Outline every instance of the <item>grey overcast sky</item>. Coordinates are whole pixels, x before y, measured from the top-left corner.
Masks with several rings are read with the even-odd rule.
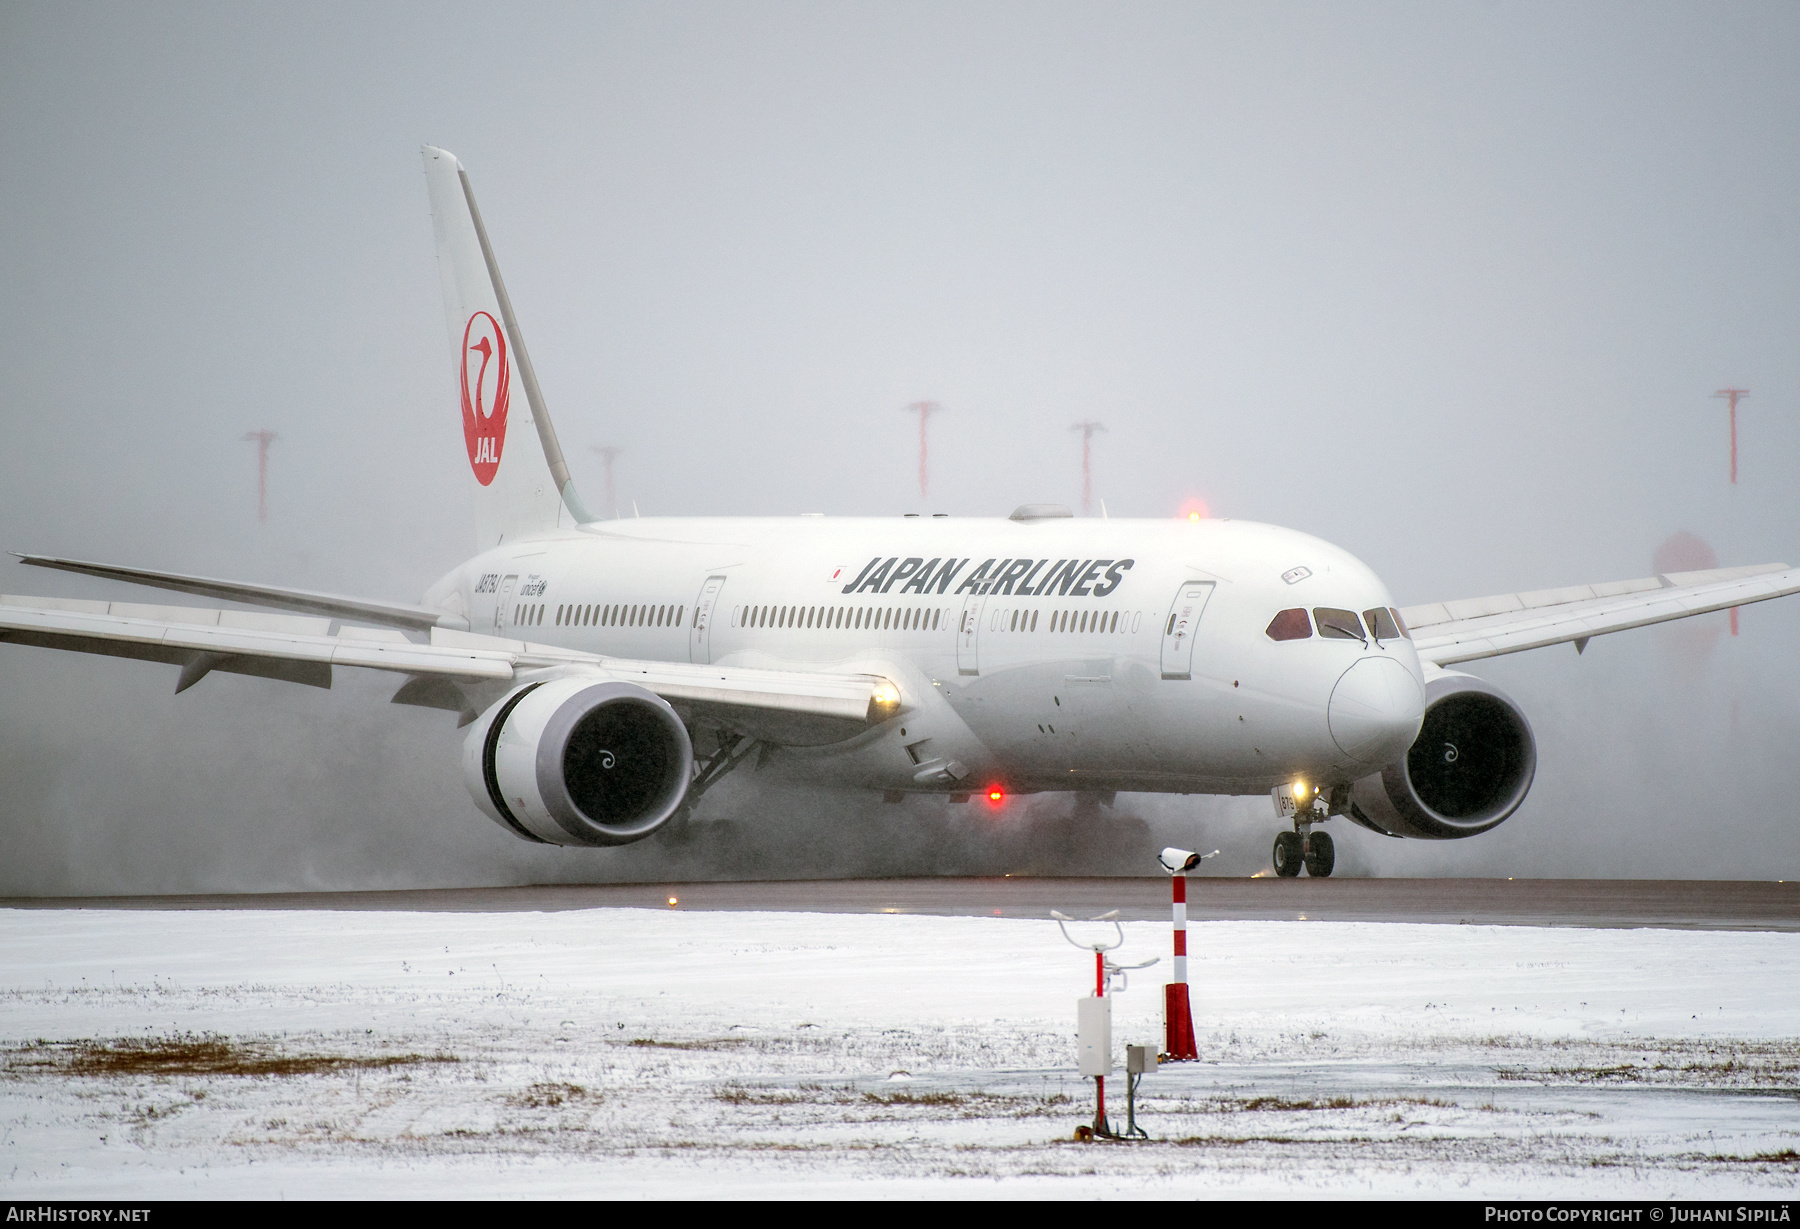
[[[0,1],[0,546],[409,599],[467,552],[469,498],[418,146],[441,143],[468,165],[556,421],[590,504],[601,503],[597,445],[617,445],[620,498],[650,513],[1004,514],[1021,501],[1079,502],[1078,419],[1097,419],[1095,493],[1114,515],[1166,516],[1197,499],[1214,514],[1280,522],[1341,542],[1381,572],[1401,603],[1647,574],[1657,544],[1688,529],[1730,563],[1799,558],[1800,337],[1800,8],[1790,3],[1318,4],[47,4]],[[644,855],[542,855],[485,830],[455,782],[457,736],[358,682],[321,697],[250,680],[215,679],[176,700],[166,669],[0,648],[0,819],[22,852],[0,876],[0,891],[479,881],[640,873]],[[1527,704],[1545,749],[1528,808],[1489,838],[1440,846],[1368,842],[1349,861],[1383,873],[1800,875],[1785,766],[1799,728],[1800,602],[1746,610],[1741,634],[1645,632],[1496,663],[1483,671]],[[1158,824],[1204,814],[1253,861],[1268,843],[1266,805],[1141,801]],[[932,492],[919,498],[912,399],[934,398]],[[1740,485],[1727,484],[1725,409],[1710,393],[1742,386]],[[273,428],[268,524],[256,522],[254,428]],[[0,590],[87,594],[82,582],[11,568]]]

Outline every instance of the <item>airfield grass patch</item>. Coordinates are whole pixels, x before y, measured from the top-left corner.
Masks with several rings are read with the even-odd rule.
[[[1068,1095],[1024,1096],[974,1091],[919,1090],[876,1091],[860,1090],[853,1085],[827,1085],[809,1083],[791,1087],[780,1087],[732,1084],[713,1090],[713,1099],[737,1107],[795,1107],[838,1108],[850,1114],[844,1121],[877,1121],[858,1112],[888,1110],[958,1111],[950,1116],[958,1119],[1032,1117],[1060,1111],[1071,1103]]]
[[[215,1035],[183,1035],[164,1038],[130,1038],[39,1041],[0,1054],[0,1068],[11,1074],[54,1074],[91,1077],[162,1076],[220,1076],[287,1077],[388,1069],[461,1061],[452,1055],[407,1053],[360,1056],[312,1053],[285,1053],[269,1043],[241,1042]]]
[[[1355,1108],[1358,1104],[1353,1098],[1345,1096],[1317,1099],[1293,1099],[1274,1096],[1260,1096],[1243,1100],[1232,1108],[1245,1112],[1269,1111],[1288,1112]]]
[[[801,1091],[756,1089],[737,1086],[732,1086],[716,1090],[713,1095],[716,1100],[735,1106],[791,1106],[821,1104],[845,1103],[843,1098],[822,1096],[811,1088]]]
[[[921,1093],[899,1092],[884,1094],[866,1092],[861,1095],[865,1102],[883,1105],[912,1105],[942,1107],[955,1107],[967,1104],[972,1097],[953,1092],[941,1091],[930,1091]],[[980,1099],[995,1101],[1002,1099],[988,1097]]]
[[[1784,1090],[1800,1087],[1800,1044],[1791,1039],[1634,1039],[1611,1043],[1569,1039],[1541,1042],[1490,1037],[1484,1045],[1502,1051],[1529,1051],[1531,1061],[1497,1066],[1495,1074],[1501,1081],[1559,1085],[1649,1085]]]
[[[506,1098],[508,1104],[517,1108],[556,1108],[564,1105],[591,1101],[596,1102],[604,1100],[603,1095],[592,1091],[582,1085],[564,1082],[536,1082]]]
[[[1800,1153],[1792,1149],[1785,1149],[1780,1151],[1759,1153],[1751,1155],[1709,1154],[1699,1159],[1715,1163],[1758,1165],[1774,1165],[1792,1168],[1800,1167]]]
[[[1168,1103],[1186,1112],[1225,1114],[1268,1112],[1295,1113],[1359,1109],[1433,1108],[1442,1109],[1458,1109],[1454,1103],[1436,1098],[1408,1097],[1366,1098],[1360,1099],[1350,1096],[1339,1096],[1312,1098],[1293,1098],[1277,1096],[1254,1096],[1246,1098],[1211,1098],[1196,1102],[1177,1101]]]

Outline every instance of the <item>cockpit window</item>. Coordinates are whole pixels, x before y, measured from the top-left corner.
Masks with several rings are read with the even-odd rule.
[[[1322,638],[1365,640],[1364,630],[1355,612],[1332,608],[1314,608],[1313,615]]]
[[[1272,639],[1278,641],[1294,640],[1308,638],[1312,635],[1312,627],[1306,611],[1302,607],[1280,611],[1268,626],[1266,634]]]
[[[1397,609],[1389,608],[1389,612],[1393,618],[1400,634],[1404,638],[1411,639],[1410,632],[1403,617]]]
[[[1392,612],[1385,608],[1374,608],[1363,612],[1363,619],[1377,641],[1400,638],[1400,632]]]

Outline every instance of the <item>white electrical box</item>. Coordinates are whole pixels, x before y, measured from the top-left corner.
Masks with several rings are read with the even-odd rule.
[[[1157,1052],[1155,1047],[1146,1045],[1128,1045],[1126,1049],[1128,1074],[1139,1075],[1154,1072],[1157,1068]]]
[[[1088,996],[1077,999],[1079,1075],[1085,1078],[1112,1074],[1111,999]]]

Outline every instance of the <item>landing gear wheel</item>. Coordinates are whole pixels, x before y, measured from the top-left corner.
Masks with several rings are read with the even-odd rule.
[[[1284,831],[1277,834],[1273,845],[1272,862],[1276,874],[1281,877],[1296,877],[1300,874],[1303,863],[1302,841],[1298,833],[1291,831]]]
[[[1308,875],[1316,878],[1329,877],[1334,869],[1335,861],[1334,844],[1330,835],[1324,832],[1313,832],[1307,837],[1303,860]]]

